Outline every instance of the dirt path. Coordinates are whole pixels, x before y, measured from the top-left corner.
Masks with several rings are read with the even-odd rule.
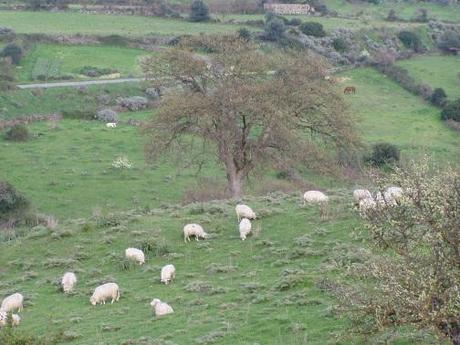
[[[72,87],[85,86],[96,85],[113,84],[129,82],[140,82],[144,80],[144,78],[122,78],[118,79],[97,80],[79,81],[72,81],[48,83],[23,84],[17,85],[18,89],[31,89],[63,87]]]

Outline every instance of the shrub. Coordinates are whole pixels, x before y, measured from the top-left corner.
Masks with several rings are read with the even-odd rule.
[[[126,156],[119,156],[121,157],[117,157],[117,159],[112,162],[112,167],[116,169],[130,169],[132,168],[132,164]]]
[[[147,108],[148,104],[148,99],[144,97],[140,96],[135,96],[131,97],[119,98],[117,100],[117,104],[132,111],[136,111],[141,110]]]
[[[441,116],[443,120],[453,120],[459,122],[460,122],[460,98],[456,100],[451,102],[447,102],[444,107],[443,111],[441,112]]]
[[[190,20],[194,22],[198,22],[207,21],[210,19],[208,6],[205,4],[203,0],[194,0],[191,5],[190,12]]]
[[[242,28],[237,31],[237,33],[238,37],[246,41],[250,41],[251,39],[251,33],[248,29],[244,28]]]
[[[105,122],[109,122],[114,123],[112,122],[117,122],[118,118],[117,114],[118,113],[113,110],[108,108],[97,111],[96,116],[95,116],[97,120]]]
[[[315,22],[306,22],[300,25],[300,30],[306,35],[317,37],[322,37],[326,36],[326,32],[325,32],[322,24]]]
[[[422,8],[418,8],[415,12],[412,20],[416,22],[428,22],[428,12],[427,10]]]
[[[298,18],[293,18],[286,24],[293,26],[300,26],[302,23],[302,21]]]
[[[339,52],[343,52],[347,50],[348,48],[347,44],[345,40],[341,38],[338,38],[334,39],[332,44],[333,44],[334,49]]]
[[[68,119],[92,120],[94,119],[94,110],[92,109],[79,109],[77,110],[65,110],[62,112],[63,118]]]
[[[8,43],[2,50],[0,54],[1,57],[5,57],[10,58],[12,63],[16,65],[19,64],[21,59],[23,55],[23,50],[18,44],[14,43]]]
[[[5,135],[5,139],[7,140],[19,142],[23,142],[28,140],[29,138],[29,133],[27,128],[23,125],[15,125],[8,130]]]
[[[389,143],[378,143],[373,146],[371,155],[367,159],[370,164],[374,166],[380,167],[385,165],[394,163],[399,161],[400,157],[400,152],[398,148],[394,145]]]
[[[97,39],[103,44],[114,46],[119,46],[123,47],[128,45],[128,43],[129,43],[127,38],[116,34],[100,37]]]
[[[13,89],[15,85],[14,86],[14,81],[15,81],[13,69],[10,63],[5,59],[0,59],[0,91],[5,91]]]
[[[83,75],[85,75],[89,77],[98,77],[104,75],[112,74],[114,73],[118,73],[118,70],[109,68],[101,68],[89,66],[85,66],[80,69],[79,73]]]
[[[388,13],[386,20],[389,21],[398,21],[399,19],[397,15],[396,16],[396,11],[394,9],[390,9],[390,11]]]
[[[0,181],[0,221],[8,221],[12,217],[22,217],[29,207],[29,203],[24,196],[17,191],[12,185],[5,181]]]
[[[419,52],[423,50],[423,45],[418,35],[413,32],[409,31],[402,31],[398,33],[398,37],[406,48],[413,49],[414,51]]]
[[[266,18],[264,29],[264,33],[263,35],[264,39],[277,42],[281,40],[284,36],[285,28],[286,30],[285,25],[283,21],[280,17],[275,15],[271,13],[267,13]]]
[[[430,101],[433,105],[440,106],[442,106],[445,101],[447,96],[443,88],[436,88],[433,92],[431,96]]]
[[[456,49],[460,49],[460,32],[456,32],[451,30],[452,31],[447,31],[443,34],[439,40],[438,44],[438,48],[444,51],[445,52],[452,53],[456,53]]]

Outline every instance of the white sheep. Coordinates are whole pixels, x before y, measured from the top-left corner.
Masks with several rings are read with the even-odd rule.
[[[209,236],[199,224],[197,224],[191,223],[193,224],[188,224],[184,226],[183,230],[184,236],[184,242],[190,241],[190,236],[195,236],[196,242],[197,240],[198,242],[200,237],[205,239]]]
[[[364,199],[372,198],[372,196],[369,190],[365,189],[357,189],[353,191],[353,196],[357,204],[358,203]]]
[[[106,127],[109,128],[116,128],[117,127],[117,123],[106,123]]]
[[[8,317],[8,313],[4,312],[0,312],[0,326],[5,326],[7,322]],[[11,319],[12,317],[12,326],[17,326],[20,324],[21,318],[20,316],[16,314],[12,314]]]
[[[171,306],[166,303],[162,302],[158,299],[154,298],[150,304],[154,309],[154,310],[156,317],[160,317],[165,315],[174,313],[174,311]]]
[[[256,218],[256,214],[255,213],[249,206],[242,204],[238,204],[235,208],[235,209],[237,216],[238,221],[239,223],[242,218],[252,219],[254,219]]]
[[[99,304],[97,303],[105,304],[106,299],[111,298],[111,303],[112,303],[119,300],[120,296],[119,286],[115,283],[108,283],[101,285],[95,289],[93,294],[90,299],[91,304],[94,305]]]
[[[135,261],[139,263],[139,265],[141,265],[145,263],[145,256],[142,250],[135,248],[127,248],[125,251],[125,256],[127,259]]]
[[[368,210],[372,209],[375,209],[377,205],[377,204],[372,197],[370,198],[361,199],[359,202],[359,211],[363,216]]]
[[[389,187],[382,193],[383,192],[378,192],[376,196],[376,200],[379,204],[384,205],[388,204],[393,206],[397,204],[397,200],[402,197],[403,193],[403,192],[402,188],[398,187]]]
[[[315,203],[320,204],[327,203],[329,198],[323,193],[319,191],[308,191],[304,193],[303,197],[304,205],[307,203]]]
[[[70,293],[73,289],[76,283],[77,283],[77,279],[76,275],[72,272],[66,272],[62,278],[61,283],[64,293]]]
[[[243,218],[240,223],[239,226],[240,237],[243,242],[251,231],[251,223],[249,219],[245,218]]]
[[[23,308],[23,304],[24,298],[22,294],[18,293],[14,293],[3,300],[1,305],[0,308],[0,312],[11,312],[16,310],[19,312],[21,312]]]
[[[175,278],[176,269],[174,265],[170,264],[169,264],[165,266],[164,266],[161,271],[161,282],[166,284],[166,285],[170,282]]]

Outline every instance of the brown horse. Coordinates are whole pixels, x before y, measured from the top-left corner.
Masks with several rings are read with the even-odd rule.
[[[344,93],[345,94],[355,94],[356,92],[356,87],[352,86],[347,86],[346,88],[345,86]]]

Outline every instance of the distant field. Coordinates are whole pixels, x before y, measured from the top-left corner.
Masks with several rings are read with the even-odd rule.
[[[446,92],[449,99],[455,99],[460,97],[460,56],[437,56],[424,56],[412,58],[413,59],[399,61],[397,64],[409,70],[410,74],[418,80],[427,83],[433,88],[442,87]]]
[[[99,46],[84,46],[80,45],[74,46],[43,44],[39,44],[30,51],[21,62],[18,72],[20,82],[33,80],[34,69],[37,69],[37,64],[44,60],[51,62],[56,62],[59,66],[59,75],[72,75],[76,77],[85,77],[80,74],[80,69],[85,66],[101,68],[109,68],[118,70],[123,78],[129,75],[138,76],[142,74],[138,63],[140,58],[148,53],[141,50],[121,47]]]
[[[2,26],[6,26],[12,28],[18,33],[40,33],[57,35],[62,34],[77,34],[100,35],[104,36],[116,34],[118,35],[136,37],[150,35],[177,35],[207,33],[235,32],[242,25],[237,25],[213,23],[192,23],[184,20],[157,18],[159,17],[119,16],[84,14],[69,12],[51,13],[53,12],[32,12],[10,11],[0,11],[0,22]]]
[[[357,115],[360,120],[359,127],[363,136],[368,143],[374,143],[383,141],[395,144],[401,149],[402,155],[406,159],[426,153],[441,161],[449,160],[460,163],[460,137],[459,133],[449,129],[440,119],[438,109],[422,101],[416,96],[411,94],[381,74],[370,68],[360,68],[343,74],[352,78],[346,85],[354,85],[357,89],[356,95],[346,96],[350,102],[352,111]]]

